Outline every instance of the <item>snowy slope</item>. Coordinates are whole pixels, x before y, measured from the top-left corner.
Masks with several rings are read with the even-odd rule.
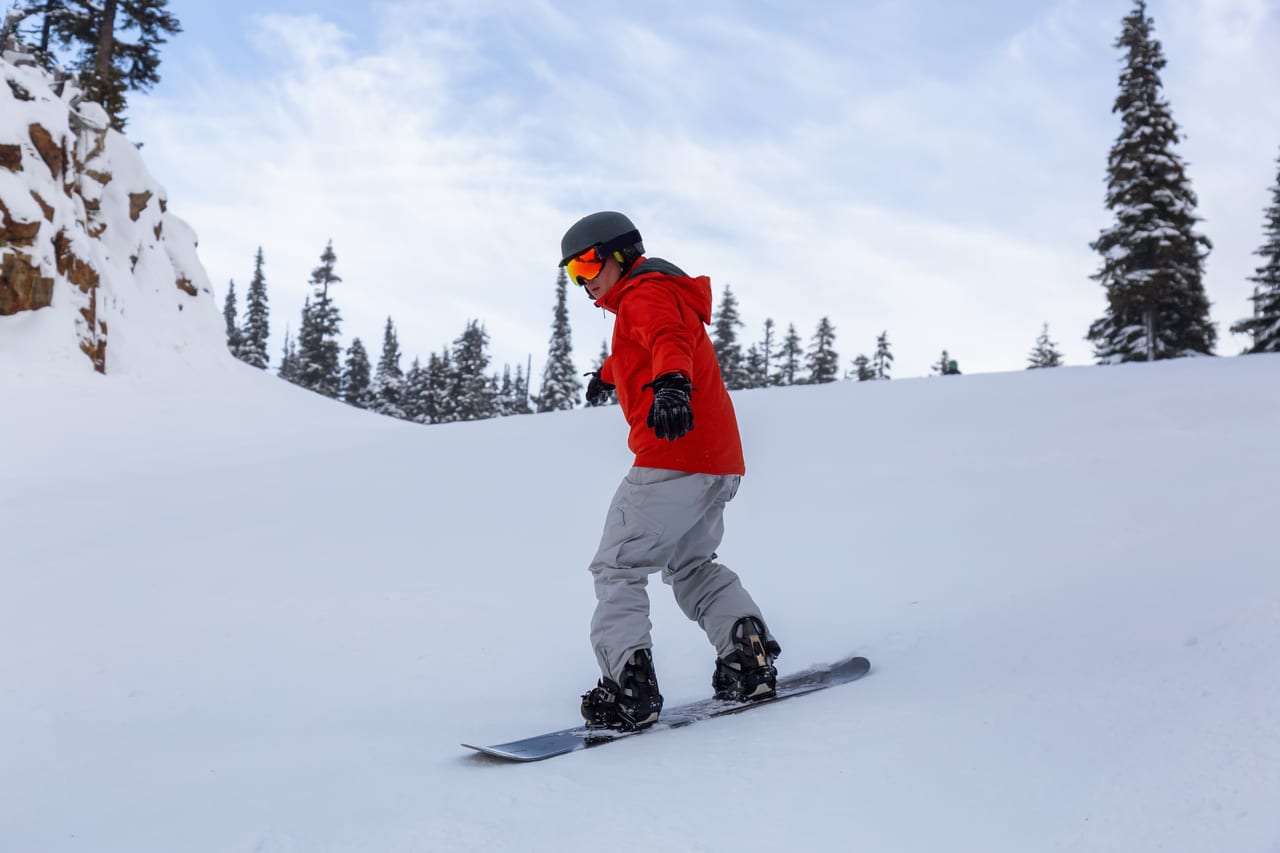
[[[31,377],[0,371],[0,847],[16,853],[241,853],[510,850],[841,851],[1179,851],[1271,853],[1280,849],[1280,581],[1272,537],[1277,507],[1280,357],[1255,357],[779,389],[736,395],[750,466],[720,556],[742,574],[784,644],[783,670],[861,651],[877,668],[858,684],[734,717],[531,765],[494,765],[462,751],[458,741],[498,741],[572,723],[578,697],[596,678],[585,632],[594,598],[586,569],[610,495],[629,462],[616,408],[435,427],[413,426],[340,407],[238,364],[208,375],[200,389],[136,378]],[[654,583],[655,658],[670,703],[706,693],[712,649]],[[96,422],[92,439],[75,441],[82,418]]]

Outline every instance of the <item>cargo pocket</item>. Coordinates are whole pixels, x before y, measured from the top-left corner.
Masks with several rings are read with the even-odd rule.
[[[598,559],[611,567],[626,569],[640,569],[657,570],[666,566],[661,554],[670,547],[663,544],[665,527],[660,521],[625,498],[616,504],[610,514],[607,531],[607,546],[601,549]]]

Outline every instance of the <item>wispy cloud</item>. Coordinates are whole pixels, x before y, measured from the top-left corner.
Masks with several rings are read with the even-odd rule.
[[[650,250],[736,290],[753,338],[767,316],[808,336],[824,314],[835,322],[846,363],[888,329],[904,375],[923,375],[945,346],[970,370],[1018,369],[1044,320],[1075,363],[1089,361],[1082,335],[1103,304],[1088,243],[1106,222],[1102,192],[1106,152],[1118,127],[1110,113],[1119,65],[1113,42],[1124,10],[1067,0],[1037,9],[1024,27],[920,32],[894,4],[831,4],[824,15],[789,14],[768,4],[655,5],[639,18],[628,7],[553,3],[400,3],[377,8],[376,37],[358,42],[321,16],[259,18],[253,35],[270,71],[262,77],[210,65],[199,92],[162,92],[139,105],[132,123],[175,206],[202,233],[201,253],[216,282],[247,277],[256,245],[266,247],[276,330],[298,315],[310,270],[329,237],[338,251],[346,332],[376,341],[388,312],[396,319],[406,351],[424,356],[452,339],[470,317],[486,321],[499,362],[545,357],[559,235],[574,218],[597,208],[625,209],[640,223]],[[1235,93],[1262,93],[1275,78],[1276,13],[1267,3],[1170,1],[1151,5],[1171,63],[1166,76],[1176,116],[1188,133],[1187,156],[1221,260],[1211,260],[1210,291],[1223,327],[1247,310],[1239,282],[1247,272],[1280,131],[1279,108]],[[610,324],[583,299],[573,306],[575,341],[583,365],[595,356]],[[1217,233],[1224,211],[1240,209],[1229,221],[1240,240]]]

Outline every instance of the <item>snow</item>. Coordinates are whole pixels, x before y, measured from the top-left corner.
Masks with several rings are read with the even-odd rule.
[[[783,671],[862,652],[876,667],[864,681],[768,708],[530,765],[497,765],[461,749],[459,742],[500,742],[574,723],[578,695],[596,679],[586,631],[594,600],[587,568],[609,498],[630,461],[616,407],[427,428],[337,405],[240,364],[189,369],[198,381],[134,370],[104,377],[0,357],[0,837],[4,851],[158,853],[519,850],[836,851],[1276,851],[1280,845],[1280,584],[1274,546],[1280,355],[756,390],[735,394],[750,470],[728,516],[722,559],[741,573],[783,644]],[[706,695],[713,652],[654,582],[655,661],[670,704]],[[6,324],[0,334],[48,332]]]

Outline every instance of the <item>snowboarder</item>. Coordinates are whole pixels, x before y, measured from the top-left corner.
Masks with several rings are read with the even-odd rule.
[[[765,699],[776,691],[778,644],[768,631],[760,611],[733,571],[716,561],[715,551],[723,536],[723,510],[736,493],[745,469],[735,413],[705,326],[711,319],[712,293],[708,276],[692,278],[667,260],[645,257],[640,233],[628,217],[618,212],[597,212],[571,225],[561,241],[561,263],[573,283],[584,287],[597,306],[616,314],[611,353],[585,391],[589,403],[614,390],[630,428],[628,443],[636,458],[609,507],[599,548],[590,565],[598,601],[591,624],[591,638],[602,677],[582,698],[581,713],[589,726],[633,730],[656,723],[662,704],[652,658],[647,584],[650,573],[661,572],[683,612],[701,626],[718,653],[711,684],[717,698],[742,701]]]

